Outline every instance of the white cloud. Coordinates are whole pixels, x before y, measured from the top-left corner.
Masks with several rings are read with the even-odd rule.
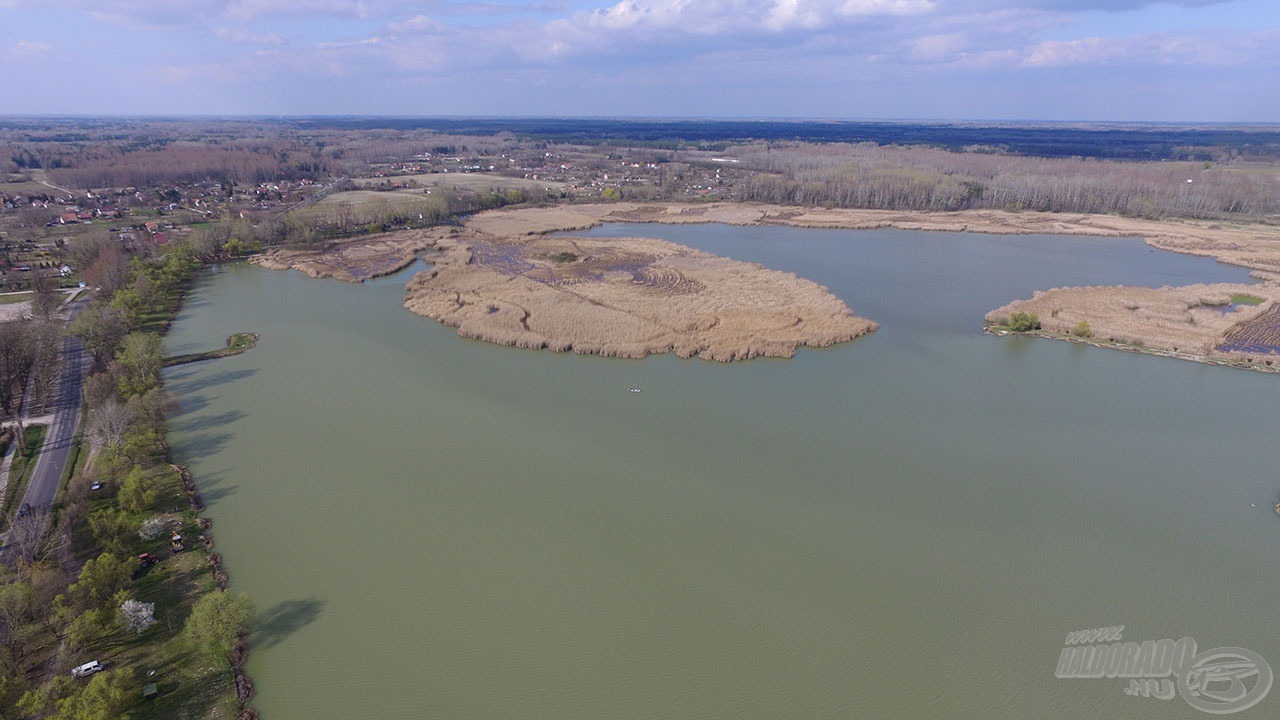
[[[1249,34],[1233,34],[1216,33],[1196,35],[1178,34],[1151,34],[1114,38],[1088,38],[1066,41],[1046,41],[1027,48],[1019,64],[1025,67],[1114,66],[1179,66],[1200,67],[1260,65],[1274,63],[1280,55],[1280,31],[1272,30]]]
[[[386,9],[386,5],[397,5],[402,3],[368,2],[361,0],[230,0],[225,9],[225,15],[232,19],[244,21],[267,18],[302,17],[323,17],[363,19],[377,14]]]
[[[234,45],[261,46],[279,46],[288,44],[288,40],[274,32],[256,33],[240,28],[228,28],[221,27],[213,29],[213,34],[220,39]]]
[[[433,33],[441,32],[445,29],[443,24],[424,15],[419,14],[412,17],[396,21],[388,25],[387,31],[394,34],[410,34]]]
[[[53,47],[45,43],[29,41],[24,39],[17,42],[10,50],[8,54],[14,57],[33,57],[45,55],[52,51]]]

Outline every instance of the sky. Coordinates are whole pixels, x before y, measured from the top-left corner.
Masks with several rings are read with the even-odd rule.
[[[315,115],[693,117],[1208,122],[1280,122],[1280,0],[653,0],[606,2],[558,0],[0,0],[0,115]]]

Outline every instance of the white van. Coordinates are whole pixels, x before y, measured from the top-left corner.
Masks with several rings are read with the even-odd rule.
[[[81,678],[86,677],[103,670],[103,667],[99,661],[95,660],[72,669],[71,676],[75,678]]]

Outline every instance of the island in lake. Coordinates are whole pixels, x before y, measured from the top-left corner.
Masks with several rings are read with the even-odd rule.
[[[401,270],[422,251],[433,250],[432,268],[416,275],[407,287],[405,308],[457,328],[460,335],[507,345],[633,358],[666,352],[717,360],[792,356],[799,346],[824,347],[875,331],[877,323],[858,316],[822,286],[791,274],[715,256],[654,238],[573,238],[571,232],[608,222],[774,224],[821,228],[965,231],[1000,234],[1056,234],[1143,238],[1152,246],[1253,268],[1259,283],[1161,288],[1093,287],[1054,289],[991,311],[985,319],[994,331],[1018,331],[1182,358],[1271,369],[1280,346],[1280,229],[1264,225],[1150,220],[1076,213],[1043,213],[978,210],[942,213],[810,208],[741,203],[671,204],[607,203],[485,211],[467,219],[461,226],[373,235],[305,249],[276,248],[252,260],[271,269],[298,269],[313,276],[357,281]],[[1029,327],[1012,328],[1008,319],[1017,312],[1035,319]]]

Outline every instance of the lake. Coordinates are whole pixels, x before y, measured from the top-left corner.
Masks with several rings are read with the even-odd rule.
[[[209,349],[237,330],[262,333],[258,347],[241,356],[169,369],[165,381],[184,404],[169,437],[176,459],[191,466],[234,586],[252,595],[261,613],[248,667],[264,719],[373,717],[570,719],[635,718],[1204,718],[1185,701],[1130,697],[1123,679],[1058,679],[1054,672],[1068,632],[1123,624],[1125,641],[1194,637],[1202,649],[1240,645],[1280,666],[1274,611],[1280,580],[1276,425],[1280,377],[1046,340],[983,335],[983,314],[1037,289],[1079,284],[1248,282],[1248,270],[1147,248],[1140,240],[720,226],[608,225],[580,235],[646,235],[799,274],[825,285],[881,330],[851,343],[777,360],[723,364],[664,356],[626,361],[508,348],[457,337],[453,330],[400,308],[408,273],[356,286],[240,264],[211,269],[199,280],[165,342],[170,354]],[[1237,717],[1272,717],[1279,695]]]

